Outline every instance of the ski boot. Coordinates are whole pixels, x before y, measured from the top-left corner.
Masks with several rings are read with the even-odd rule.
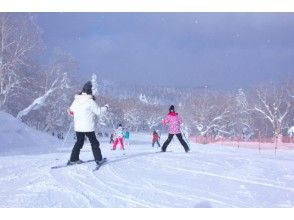
[[[95,160],[95,161],[97,165],[102,165],[105,161],[106,163],[107,158],[103,158],[103,159],[99,161],[97,160]]]
[[[67,163],[68,166],[78,164],[80,164],[84,162],[82,160],[72,161],[69,160]]]

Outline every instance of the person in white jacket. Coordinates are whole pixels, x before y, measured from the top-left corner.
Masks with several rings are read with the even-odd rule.
[[[69,114],[74,117],[74,127],[76,134],[77,140],[74,146],[70,157],[69,164],[81,163],[82,162],[79,158],[80,150],[83,148],[85,136],[87,136],[91,144],[92,150],[96,163],[99,164],[102,160],[102,156],[100,148],[99,149],[100,144],[96,137],[95,132],[95,117],[102,115],[109,108],[107,104],[103,107],[99,107],[95,102],[95,98],[92,94],[92,85],[89,80],[84,86],[82,91],[79,95],[75,95],[75,99],[69,109]]]

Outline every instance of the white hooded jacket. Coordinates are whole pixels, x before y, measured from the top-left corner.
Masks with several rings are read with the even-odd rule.
[[[95,131],[95,116],[98,116],[103,114],[107,109],[107,107],[99,107],[93,99],[92,96],[85,93],[80,94],[82,95],[75,95],[75,97],[74,101],[70,107],[70,111],[73,112],[74,120],[74,127],[76,132],[91,132]]]

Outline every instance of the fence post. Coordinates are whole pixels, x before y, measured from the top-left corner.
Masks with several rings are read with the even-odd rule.
[[[261,150],[261,135],[259,130],[259,154]]]
[[[276,157],[276,153],[278,141],[278,135],[275,135],[275,155]]]

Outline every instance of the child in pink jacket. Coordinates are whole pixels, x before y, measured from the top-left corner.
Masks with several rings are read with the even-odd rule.
[[[184,140],[182,136],[180,127],[182,123],[182,119],[175,111],[175,109],[173,105],[171,105],[169,109],[169,113],[163,120],[163,124],[168,125],[168,134],[169,132],[168,138],[164,143],[161,149],[164,153],[165,152],[167,147],[170,143],[174,135],[176,135],[178,139],[184,148],[186,152],[189,152],[190,150],[187,144]]]
[[[115,131],[114,133],[115,141],[114,139],[113,149],[111,150],[116,150],[117,144],[120,143],[121,150],[124,150],[124,145],[123,136],[124,138],[122,126],[120,123],[118,127]]]

